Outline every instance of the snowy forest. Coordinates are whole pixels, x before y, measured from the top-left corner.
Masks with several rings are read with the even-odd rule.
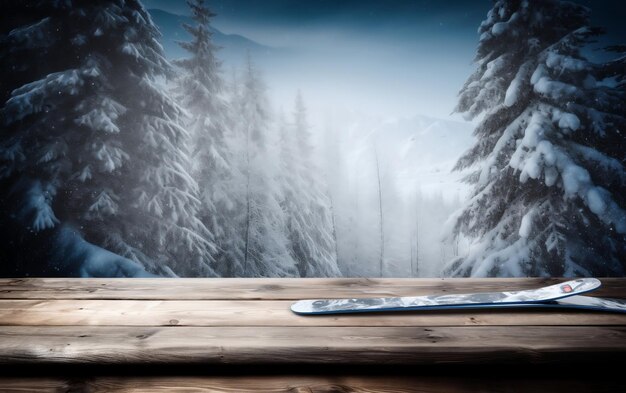
[[[550,0],[475,1],[433,5],[428,2],[393,0],[394,7],[382,7],[382,2],[304,2],[221,0],[27,0],[0,2],[0,276],[165,277],[274,277],[625,276],[626,260],[626,35],[609,27],[622,23],[620,13],[613,19],[594,16],[596,2]],[[609,14],[618,3],[597,2],[601,17]],[[271,14],[253,19],[261,2]],[[386,19],[391,22],[372,27],[370,21]],[[462,15],[458,24],[444,15]]]

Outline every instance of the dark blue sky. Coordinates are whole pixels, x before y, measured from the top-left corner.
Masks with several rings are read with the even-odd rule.
[[[212,0],[207,2],[218,15],[214,22],[215,26],[227,32],[243,34],[262,41],[266,44],[285,45],[294,45],[290,38],[299,37],[301,32],[314,32],[323,29],[340,30],[346,34],[363,34],[365,38],[374,36],[378,40],[399,40],[409,42],[415,39],[415,35],[432,35],[431,39],[437,39],[443,36],[454,35],[456,39],[473,41],[476,29],[490,7],[488,0],[470,2],[466,1],[394,0],[381,1],[363,0],[321,0],[313,1],[291,0]],[[147,8],[158,8],[177,13],[188,13],[184,0],[145,0]]]
[[[433,28],[433,34],[440,33],[456,34],[463,39],[468,28],[474,32],[479,24],[493,3],[489,0],[310,0],[211,0],[207,2],[219,15],[215,22],[223,27],[248,26],[272,28],[290,28],[297,29],[321,25],[340,24],[347,29],[375,31],[382,33],[421,31],[421,25],[426,25]],[[607,28],[609,35],[616,37],[626,37],[626,2],[619,0],[580,0],[576,2],[590,7],[593,12],[593,23]],[[184,0],[144,0],[147,8],[158,8],[181,14],[189,13]]]
[[[314,102],[379,111],[389,114],[407,115],[420,113],[442,117],[448,116],[456,104],[456,94],[473,69],[472,62],[478,41],[477,28],[493,4],[490,0],[209,0],[208,4],[218,15],[213,21],[213,25],[225,33],[239,34],[265,45],[297,50],[300,56],[263,65],[275,101],[284,101],[299,88]],[[577,2],[592,7],[593,23],[607,29],[611,42],[626,43],[626,1],[582,0]],[[179,14],[189,14],[184,0],[143,0],[147,8],[156,8]]]

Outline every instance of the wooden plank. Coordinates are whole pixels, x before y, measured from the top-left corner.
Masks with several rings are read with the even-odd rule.
[[[454,364],[555,364],[615,362],[626,356],[626,327],[439,327],[427,328],[405,327],[155,327],[21,327],[6,327],[0,327],[0,363],[9,365],[74,364],[123,365],[190,364],[216,365],[311,364],[376,365],[381,364],[413,365]]]
[[[220,300],[254,300],[258,299],[275,300],[289,300],[307,298],[341,297],[403,296],[456,293],[530,289],[565,281],[567,279],[547,278],[430,279],[352,278],[318,279],[314,278],[292,279],[249,279],[245,278],[181,279],[158,278],[154,279],[127,279],[29,278],[0,279],[0,298],[5,299],[125,299]],[[626,297],[626,280],[619,278],[604,278],[602,287],[591,294],[608,297]]]
[[[123,393],[187,391],[192,392],[242,393],[263,391],[269,393],[294,393],[298,392],[317,393],[401,393],[406,392],[441,393],[507,392],[514,391],[518,392],[583,393],[590,392],[599,393],[620,392],[623,388],[623,383],[616,378],[576,379],[556,376],[538,379],[532,377],[502,378],[492,375],[485,374],[470,378],[466,377],[416,376],[308,376],[209,376],[201,377],[179,376],[155,377],[148,376],[138,377],[107,377],[85,378],[0,378],[0,384],[3,392],[86,392],[95,393],[102,392]]]
[[[530,325],[622,325],[626,326],[626,314],[575,311],[533,310],[523,309],[512,311],[503,310],[443,311],[311,316],[298,316],[288,309],[292,301],[239,301],[119,300],[0,300],[0,325],[30,325],[53,326],[65,325],[154,326],[425,326]]]

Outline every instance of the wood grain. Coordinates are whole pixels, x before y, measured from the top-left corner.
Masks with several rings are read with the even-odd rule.
[[[0,279],[0,299],[140,299],[155,300],[165,299],[174,300],[292,300],[305,298],[395,296],[412,296],[432,294],[440,294],[530,289],[558,283],[567,280],[560,278],[523,278],[451,279],[375,278],[346,278],[324,279],[313,278],[289,279],[270,279],[219,278],[205,279],[189,278],[181,279],[159,278],[154,279],[96,278],[85,279],[73,278],[21,278],[17,279]],[[613,297],[626,297],[625,279],[613,278],[602,278],[602,287],[589,295]]]
[[[357,365],[396,364],[400,365],[465,364],[534,364],[591,362],[614,362],[626,352],[626,327],[541,327],[537,326],[473,327],[257,327],[93,327],[69,326],[64,327],[2,326],[0,330],[0,363],[29,365],[46,364],[97,364],[101,366],[125,364],[207,364],[237,365],[264,364],[332,364]]]
[[[7,369],[35,370],[42,365],[74,369],[93,366],[95,370],[143,366],[181,370],[189,366],[235,369],[240,366],[255,370],[264,365],[279,369],[286,365],[297,371],[311,369],[302,365],[316,365],[342,368],[420,365],[437,368],[443,365],[475,366],[509,364],[517,368],[526,365],[588,365],[616,363],[626,355],[626,315],[568,310],[504,310],[421,312],[303,317],[291,313],[289,306],[293,300],[302,298],[396,296],[525,289],[558,283],[564,279],[169,279],[34,279],[0,279],[0,363]],[[47,388],[63,391],[154,391],[164,390],[245,391],[266,381],[267,391],[339,391],[425,391],[446,392],[481,391],[486,381],[478,380],[478,385],[455,384],[460,379],[450,379],[448,386],[429,382],[397,379],[386,385],[381,380],[331,378],[304,379],[288,376],[262,381],[247,376],[238,381],[225,379],[199,380],[182,379],[156,380],[101,378],[82,380],[86,388],[62,385],[74,382],[62,379],[37,379]],[[604,288],[593,294],[609,297],[626,297],[626,279],[603,279]],[[497,392],[518,384],[508,382],[495,387]],[[26,385],[12,382],[15,389],[33,391]],[[464,390],[468,385],[476,389]]]
[[[17,393],[32,392],[84,392],[97,393],[101,392],[122,393],[161,392],[200,392],[233,393],[263,392],[272,393],[405,393],[411,392],[432,393],[518,392],[581,393],[612,393],[622,391],[623,385],[616,381],[604,378],[589,380],[578,380],[554,377],[547,379],[537,379],[527,376],[523,378],[501,378],[493,375],[483,374],[472,378],[464,377],[455,378],[435,376],[364,376],[360,375],[348,376],[277,376],[183,377],[179,376],[157,377],[108,377],[86,378],[33,378],[29,379],[15,378],[0,378],[0,384],[3,392]]]
[[[277,326],[457,326],[498,326],[550,325],[591,326],[626,325],[626,314],[576,311],[533,310],[525,309],[510,311],[505,310],[445,311],[421,311],[390,313],[340,315],[298,316],[289,310],[292,301],[231,301],[213,300],[209,301],[151,300],[0,300],[0,325],[19,326],[60,326],[65,325],[88,326]]]

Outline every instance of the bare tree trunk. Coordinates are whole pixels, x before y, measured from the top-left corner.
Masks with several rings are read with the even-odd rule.
[[[247,204],[246,209],[246,226],[245,241],[244,264],[244,276],[247,276],[248,270],[249,248],[250,227],[251,223],[251,219],[250,186],[250,160],[249,139],[249,135],[250,131],[248,125],[246,133],[246,163],[247,167],[246,192],[246,200]]]
[[[419,246],[420,240],[419,242],[420,237],[419,226],[419,208],[418,201],[416,195],[415,202],[415,269],[413,273],[414,278],[419,276],[419,260],[420,250]]]
[[[410,252],[410,262],[409,269],[410,269],[409,273],[409,277],[413,277],[414,267],[414,245],[412,237],[410,241],[409,240]],[[413,231],[411,231],[411,236],[413,236]]]
[[[416,211],[415,216],[415,269],[413,272],[413,277],[418,277],[419,271],[419,257],[420,253],[419,242],[420,244],[419,238],[420,240],[419,233],[419,218]],[[416,209],[417,211],[417,206]]]
[[[411,236],[409,243],[411,252],[410,269],[410,276],[415,277],[418,275],[419,263],[419,206],[418,195],[419,194],[415,193],[412,200],[413,216],[410,216],[409,220],[412,225],[410,226]]]
[[[334,243],[335,255],[335,261],[339,267],[339,259],[338,244],[336,226],[335,215],[334,202],[332,197],[329,191],[329,197],[331,214],[332,224],[332,231]]]
[[[379,161],[376,147],[374,147],[375,156],[376,162],[377,178],[378,184],[379,204],[380,228],[380,277],[383,277],[384,267],[384,222],[383,209],[382,194],[381,181]]]

